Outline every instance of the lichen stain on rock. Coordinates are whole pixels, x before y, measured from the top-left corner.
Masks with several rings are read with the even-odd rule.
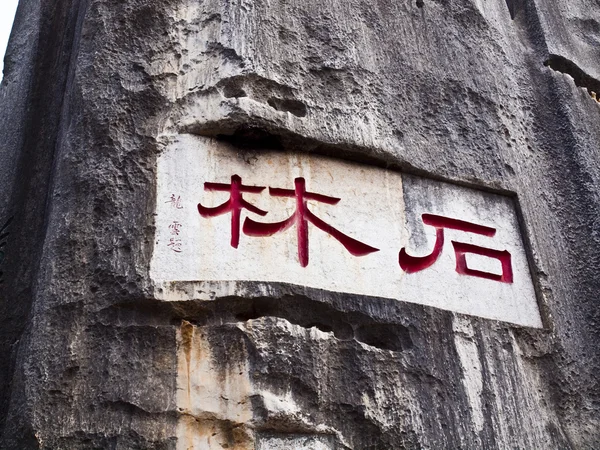
[[[191,361],[192,341],[194,334],[194,326],[190,323],[184,320],[181,325],[180,330],[181,344],[181,348],[185,355],[185,366],[187,382],[187,395],[188,403],[190,400],[190,365]],[[178,374],[179,372],[179,363],[178,366]]]
[[[226,448],[240,450],[254,448],[252,431],[247,424],[253,418],[249,400],[252,392],[245,358],[241,357],[238,361],[232,361],[227,365],[219,364],[207,335],[203,330],[187,321],[182,321],[178,333],[177,409],[179,414],[177,429],[177,450]]]

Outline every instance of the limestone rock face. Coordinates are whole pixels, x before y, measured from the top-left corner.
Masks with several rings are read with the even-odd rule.
[[[594,0],[268,0],[21,0],[7,55],[0,103],[0,449],[453,449],[595,449],[600,447],[600,102],[600,5]],[[480,281],[493,300],[535,305],[528,313],[471,309],[452,296],[454,281],[478,277],[459,264],[430,282],[450,285],[435,302],[426,282],[420,295],[388,293],[383,284],[373,291],[357,278],[372,255],[350,257],[335,239],[311,225],[310,241],[356,263],[347,279],[333,277],[333,267],[302,282],[298,272],[241,272],[215,251],[209,255],[222,263],[210,277],[204,268],[182,278],[155,275],[161,253],[175,248],[161,245],[162,180],[177,181],[178,173],[161,171],[159,162],[175,141],[201,142],[257,167],[266,154],[305,155],[432,183],[447,183],[513,204],[524,264],[513,278]],[[411,253],[423,255],[432,249],[437,234],[420,234],[409,217],[396,230]],[[317,168],[289,169],[289,185],[269,185],[270,174],[265,172],[265,188],[294,190],[294,179],[304,178],[310,191]],[[363,210],[341,230],[355,238],[380,217]],[[428,203],[403,181],[405,210]],[[520,277],[526,287],[506,298],[494,291]],[[265,241],[270,253],[251,255],[248,264],[261,264],[280,247]],[[202,172],[233,177],[230,166],[215,164]],[[456,220],[469,221],[470,209],[449,206]],[[243,224],[239,252],[257,229]],[[282,254],[302,261],[302,251],[291,245]],[[354,180],[355,173],[330,172],[333,180]],[[308,202],[316,215],[328,220],[336,217]],[[310,269],[318,272],[318,255],[311,246]],[[270,210],[263,222],[284,220]],[[446,254],[457,239],[447,231]],[[359,178],[353,185],[358,196],[364,184]],[[398,276],[411,277],[394,262]],[[211,208],[228,198],[214,197]],[[271,257],[270,265],[287,264]]]

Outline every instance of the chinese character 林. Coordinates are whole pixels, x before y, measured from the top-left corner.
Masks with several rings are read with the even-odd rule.
[[[296,199],[296,210],[293,215],[284,221],[273,223],[260,223],[248,218],[244,219],[243,232],[250,236],[270,236],[280,231],[284,231],[294,225],[296,226],[297,234],[298,255],[301,266],[307,267],[309,260],[308,222],[337,239],[353,256],[363,256],[380,250],[358,241],[346,235],[317,217],[308,209],[307,200],[311,200],[333,205],[337,204],[340,199],[306,191],[305,178],[295,178],[295,190],[275,188],[269,188],[270,195],[278,197],[291,197]]]
[[[283,231],[296,224],[298,243],[298,255],[301,266],[306,267],[309,261],[308,222],[337,239],[352,255],[362,256],[379,250],[360,242],[346,235],[317,217],[308,209],[307,200],[311,200],[333,205],[337,204],[340,199],[306,191],[304,178],[295,178],[295,190],[269,188],[270,195],[277,197],[291,197],[296,199],[296,211],[292,216],[282,222],[270,223],[260,223],[246,217],[243,226],[243,231],[246,235],[259,237],[270,236],[280,231]],[[238,248],[239,243],[241,210],[245,209],[264,217],[268,213],[260,209],[244,200],[242,194],[247,193],[259,194],[266,188],[262,186],[245,186],[238,175],[232,175],[230,184],[205,182],[204,186],[206,191],[221,191],[230,193],[230,199],[219,206],[211,208],[198,204],[198,210],[201,216],[206,218],[218,216],[226,213],[231,212],[231,247]]]

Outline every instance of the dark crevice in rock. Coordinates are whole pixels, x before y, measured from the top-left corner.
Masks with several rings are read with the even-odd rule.
[[[353,339],[354,333],[352,324],[348,322],[344,314],[335,310],[328,305],[313,301],[305,298],[299,299],[295,296],[286,296],[281,299],[265,298],[261,298],[255,299],[249,302],[241,302],[234,316],[236,321],[241,321],[254,320],[265,317],[276,317],[284,319],[294,324],[308,329],[315,327],[324,332],[333,332],[336,338],[343,340]],[[301,303],[306,305],[307,300],[311,303],[311,308],[300,308]]]
[[[237,63],[242,67],[244,62],[243,59],[237,52],[234,48],[226,47],[220,42],[211,42],[207,44],[207,53],[211,54],[220,55],[226,60],[233,61],[231,62]]]
[[[575,82],[576,86],[585,88],[593,99],[600,102],[600,81],[587,74],[578,66],[572,61],[562,56],[551,54],[548,59],[544,63],[545,66],[559,72],[570,76]]]
[[[516,15],[516,7],[515,0],[505,0],[508,8],[511,19],[514,20]]]
[[[292,99],[283,99],[272,97],[267,102],[271,107],[279,111],[288,112],[298,117],[305,117],[307,114],[307,109],[305,104],[298,100]]]
[[[222,79],[218,82],[216,86],[223,94],[227,98],[249,97],[255,101],[262,103],[267,103],[269,99],[275,97],[283,99],[293,98],[294,89],[289,86],[283,85],[273,80],[254,74],[248,74],[244,75],[238,75]]]
[[[293,324],[307,329],[316,328],[323,332],[331,332],[339,340],[355,340],[376,348],[398,352],[413,348],[413,338],[410,333],[417,331],[400,324],[387,323],[355,311],[347,312],[338,310],[331,305],[300,295],[284,295],[280,297],[260,297],[248,299],[237,297],[222,297],[209,302],[186,301],[182,302],[145,302],[143,306],[137,303],[129,303],[112,306],[100,312],[100,320],[105,323],[110,322],[121,327],[134,323],[138,325],[148,320],[154,323],[157,317],[168,320],[172,325],[179,326],[183,320],[200,327],[220,326],[226,324],[234,324],[262,318],[281,318]]]
[[[8,237],[10,233],[9,229],[11,224],[14,219],[14,216],[9,218],[7,222],[0,229],[0,284],[3,284],[4,280],[4,272],[2,268],[5,256],[5,248],[8,242]]]
[[[307,328],[311,328],[313,327],[318,329],[323,332],[327,333],[328,332],[334,332],[333,328],[330,325],[317,322],[313,322],[315,323],[310,323],[305,326]]]
[[[247,97],[247,93],[242,88],[238,86],[231,85],[229,86],[225,86],[223,90],[223,95],[227,98],[238,98]]]
[[[220,86],[219,86],[222,90],[223,96],[227,98],[236,98],[247,97],[247,94],[244,88],[244,79],[241,77],[231,77],[220,82]]]
[[[206,18],[201,21],[202,27],[207,27],[210,23],[215,22],[221,22],[222,18],[221,14],[217,13],[212,13]]]
[[[419,8],[423,8],[424,4],[424,1],[422,0],[416,0],[416,6]]]
[[[189,134],[212,138],[228,143],[241,151],[246,150],[274,150],[290,152],[313,153],[337,159],[341,159],[391,170],[471,188],[487,192],[509,196],[515,196],[515,192],[505,189],[498,184],[488,185],[481,179],[460,180],[447,178],[414,166],[400,156],[348,142],[337,143],[327,142],[300,134],[256,116],[251,119],[244,112],[221,120],[197,123],[183,127],[178,132],[182,134]],[[249,121],[254,121],[255,125],[249,125]]]
[[[13,217],[10,217],[5,223],[0,230],[0,240],[1,240],[5,239],[8,235],[8,229],[10,225],[14,219],[14,215]]]
[[[359,341],[371,346],[392,351],[402,351],[411,348],[413,345],[408,328],[402,326],[389,324],[380,324],[379,323],[358,327],[355,331],[355,338]]]
[[[216,135],[217,139],[227,142],[239,148],[248,149],[281,150],[283,150],[283,146],[281,141],[281,137],[266,130],[261,128],[249,126],[238,127],[231,135],[220,134]]]
[[[158,414],[159,416],[166,413],[162,411],[153,412],[145,409],[140,406],[128,401],[122,400],[104,400],[101,404],[103,408],[120,411],[124,413],[130,417],[142,415],[142,416]]]

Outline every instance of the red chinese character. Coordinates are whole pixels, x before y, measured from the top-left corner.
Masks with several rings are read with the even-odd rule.
[[[451,241],[453,246],[456,258],[456,271],[460,274],[468,275],[508,283],[513,283],[513,275],[511,261],[511,254],[507,251],[501,251],[455,241]],[[431,214],[423,214],[422,219],[424,224],[436,227],[436,240],[432,254],[422,257],[409,256],[403,247],[399,255],[399,263],[402,269],[408,273],[413,273],[426,269],[435,263],[441,254],[444,243],[444,228],[452,229],[492,237],[496,234],[496,229],[464,221]],[[468,253],[485,256],[498,260],[502,266],[502,274],[500,275],[468,268],[465,255]]]
[[[246,217],[243,227],[244,233],[250,236],[270,236],[280,231],[283,231],[296,224],[297,232],[299,261],[302,267],[307,267],[309,260],[308,222],[337,239],[353,256],[363,256],[380,250],[358,241],[344,234],[315,216],[307,207],[307,200],[313,200],[332,205],[337,204],[341,199],[305,191],[305,178],[295,178],[295,190],[291,190],[276,188],[269,188],[270,195],[278,197],[296,197],[296,211],[292,216],[282,222],[270,223],[258,223]]]
[[[182,251],[181,246],[182,244],[181,239],[170,238],[169,242],[167,245],[171,250],[177,253],[181,253]]]
[[[176,221],[173,221],[173,223],[169,225],[170,234],[173,235],[179,235],[181,231],[182,224]]]
[[[242,193],[261,193],[266,187],[258,186],[246,186],[242,184],[241,176],[235,175],[231,176],[231,184],[205,182],[204,185],[206,191],[217,191],[230,192],[230,197],[228,201],[216,207],[210,208],[202,206],[199,202],[197,207],[201,216],[206,218],[218,216],[230,212],[232,213],[231,222],[231,247],[238,248],[239,243],[241,210],[246,209],[258,215],[264,216],[268,213],[252,205],[243,199]]]
[[[183,207],[181,204],[181,200],[180,196],[177,196],[176,198],[175,194],[172,194],[169,201],[165,202],[166,203],[170,203],[173,208],[178,209],[183,209]]]

